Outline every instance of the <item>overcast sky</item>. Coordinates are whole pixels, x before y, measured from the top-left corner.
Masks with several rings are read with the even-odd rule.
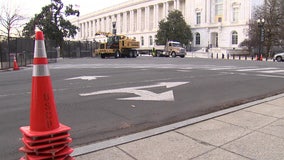
[[[10,9],[11,8],[18,8],[20,9],[20,13],[27,17],[33,17],[35,13],[40,13],[42,7],[45,6],[51,2],[51,0],[0,0],[0,4],[1,8],[4,4],[5,6],[8,4]],[[62,0],[63,4],[67,5],[68,4],[78,5],[81,7],[79,8],[81,15],[82,15],[108,7],[122,3],[127,1],[129,0]]]
[[[27,18],[23,21],[17,23],[24,24],[28,22],[29,22],[30,18],[33,18],[35,14],[37,14],[41,12],[42,7],[43,7],[51,3],[51,0],[0,0],[0,13],[0,15],[2,10],[1,9],[3,7],[7,8],[12,11],[9,13],[14,13],[15,8],[19,9],[18,13]],[[80,15],[83,15],[109,7],[114,6],[127,1],[134,1],[132,0],[61,0],[65,6],[70,4],[79,6]],[[11,30],[12,33],[16,33],[16,32],[15,28]],[[1,26],[0,24],[0,29],[6,30]],[[20,28],[16,28],[20,30],[22,29]],[[0,32],[0,35],[4,33]]]

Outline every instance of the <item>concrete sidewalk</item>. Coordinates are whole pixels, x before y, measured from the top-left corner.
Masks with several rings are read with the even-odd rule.
[[[199,117],[186,121],[137,134],[127,136],[104,142],[78,148],[75,148],[73,155],[77,160],[284,160],[284,94],[253,102],[226,110]]]

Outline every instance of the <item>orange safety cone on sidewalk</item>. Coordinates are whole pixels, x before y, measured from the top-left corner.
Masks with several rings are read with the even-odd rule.
[[[13,70],[19,70],[19,68],[16,60],[16,56],[14,56],[13,65]]]
[[[44,41],[43,31],[37,31],[35,37],[35,41],[34,60],[33,64],[32,85],[31,99],[30,114],[30,126],[20,127],[20,131],[24,134],[22,139],[24,146],[19,149],[20,151],[25,153],[25,156],[20,159],[22,160],[34,160],[45,159],[72,160],[73,158],[69,156],[74,150],[68,146],[72,141],[68,132],[71,128],[60,123],[59,122],[55,103],[50,74],[48,67],[48,63]]]

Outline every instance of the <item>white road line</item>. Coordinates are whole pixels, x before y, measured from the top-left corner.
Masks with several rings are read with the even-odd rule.
[[[245,69],[235,70],[240,72],[247,71],[259,71],[270,70],[274,70],[279,68],[249,68]]]
[[[262,73],[279,73],[284,72],[284,70],[272,70],[268,71],[259,71]]]
[[[215,71],[220,70],[229,70],[236,69],[236,67],[222,67],[218,68],[212,68],[208,70],[217,70]]]
[[[257,76],[267,77],[272,78],[283,78],[284,80],[284,76],[271,75],[257,74]]]

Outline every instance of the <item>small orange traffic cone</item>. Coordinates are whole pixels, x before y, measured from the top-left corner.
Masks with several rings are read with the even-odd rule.
[[[259,60],[262,61],[263,59],[263,57],[261,53],[260,58]]]
[[[19,149],[20,151],[25,153],[25,156],[20,159],[23,160],[34,160],[45,159],[72,160],[73,158],[69,156],[74,150],[68,146],[72,141],[68,132],[71,128],[60,123],[59,122],[55,104],[54,97],[48,64],[47,56],[44,41],[43,31],[37,31],[35,38],[35,45],[33,66],[32,83],[31,103],[30,112],[30,126],[19,127],[23,135],[22,139],[24,146]]]
[[[14,56],[13,66],[13,70],[19,70],[19,68],[16,60],[16,56]]]

